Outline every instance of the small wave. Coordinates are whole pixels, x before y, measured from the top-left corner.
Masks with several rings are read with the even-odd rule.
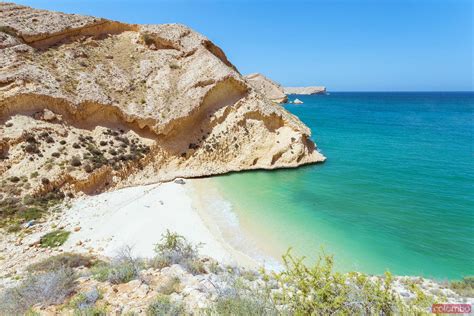
[[[215,217],[214,219],[224,224],[235,228],[239,228],[239,220],[237,214],[233,212],[231,203],[221,198],[211,200],[209,204],[210,209]]]
[[[265,266],[265,268],[272,270],[281,270],[281,264],[274,258],[264,253],[262,249],[260,249],[255,241],[243,231],[239,218],[233,207],[232,203],[226,200],[218,194],[215,194],[206,199],[207,211],[211,216],[217,227],[221,236],[231,247],[256,261],[256,262]]]

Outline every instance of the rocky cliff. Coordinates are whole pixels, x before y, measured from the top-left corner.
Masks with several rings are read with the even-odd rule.
[[[296,94],[301,95],[305,95],[322,94],[326,93],[326,87],[322,86],[310,86],[306,87],[284,87],[284,90],[285,94],[290,95]]]
[[[325,160],[310,139],[310,130],[297,118],[259,93],[240,74],[221,49],[206,38],[185,26],[176,24],[154,25],[131,25],[99,18],[39,10],[10,3],[0,3],[0,163],[2,190],[6,195],[45,192],[57,190],[95,192],[115,186],[168,180],[178,177],[194,177],[251,169],[270,169],[296,166]]]
[[[276,103],[285,103],[289,100],[283,89],[279,84],[262,75],[263,74],[256,73],[250,74],[245,76],[245,78],[256,90],[261,92],[265,97],[272,101]]]

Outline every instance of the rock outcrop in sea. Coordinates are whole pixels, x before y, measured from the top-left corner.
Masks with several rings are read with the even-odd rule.
[[[39,10],[11,3],[0,3],[0,168],[3,194],[20,196],[60,190],[72,194],[76,191],[92,193],[116,186],[141,184],[174,179],[178,177],[194,177],[252,169],[275,169],[325,161],[310,138],[311,131],[299,119],[257,91],[250,80],[244,78],[221,50],[207,38],[183,25],[174,24],[154,25],[136,25],[87,16]]]
[[[300,100],[296,98],[293,102],[292,100],[292,103],[297,104],[302,104],[304,103]]]
[[[259,73],[250,74],[245,76],[245,78],[256,90],[261,92],[265,97],[272,101],[276,103],[285,103],[289,100],[283,89],[279,84],[268,78]]]
[[[306,87],[284,87],[284,90],[285,94],[290,95],[296,95],[294,94],[301,95],[308,95],[321,94],[325,94],[326,92],[326,87],[322,86],[310,86]]]

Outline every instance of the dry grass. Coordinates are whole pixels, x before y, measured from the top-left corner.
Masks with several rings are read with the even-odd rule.
[[[71,268],[84,267],[89,268],[99,263],[99,260],[94,257],[86,255],[73,253],[63,253],[46,259],[37,263],[28,266],[27,270],[31,272],[44,272],[55,271],[64,267]]]
[[[0,296],[0,315],[16,315],[23,314],[36,304],[42,304],[47,305],[63,303],[68,296],[72,294],[75,288],[75,280],[76,276],[73,270],[69,268],[61,268],[57,270],[37,275],[31,274],[17,286],[6,290]]]

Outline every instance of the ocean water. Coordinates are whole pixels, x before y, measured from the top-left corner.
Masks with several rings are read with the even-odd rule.
[[[296,115],[310,127],[319,149],[328,159],[325,163],[288,170],[243,172],[213,178],[222,196],[230,203],[242,229],[249,239],[257,241],[260,248],[270,256],[278,258],[291,246],[294,254],[307,256],[308,264],[323,252],[335,255],[336,269],[343,271],[361,271],[373,274],[380,274],[387,270],[399,275],[417,275],[439,279],[455,279],[474,274],[474,212],[473,117],[474,93],[332,93],[324,96],[298,96],[304,105],[284,105],[288,110]]]

